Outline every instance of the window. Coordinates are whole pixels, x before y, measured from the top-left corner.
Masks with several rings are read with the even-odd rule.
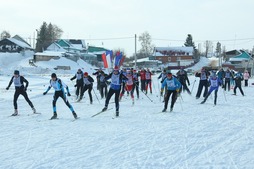
[[[177,57],[177,60],[181,60],[181,57]]]
[[[171,62],[171,57],[168,57],[168,61]]]

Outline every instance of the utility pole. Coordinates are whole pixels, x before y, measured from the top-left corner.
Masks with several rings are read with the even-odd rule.
[[[137,45],[136,42],[137,37],[135,33],[135,70],[137,67],[137,59],[136,46]]]

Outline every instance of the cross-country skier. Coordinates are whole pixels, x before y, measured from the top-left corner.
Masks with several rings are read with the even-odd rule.
[[[227,87],[229,92],[230,90],[230,81],[233,77],[232,73],[231,73],[230,69],[227,69],[224,74],[225,74],[225,82],[223,86],[225,91],[226,91]],[[223,81],[222,82],[223,84]]]
[[[134,80],[132,73],[130,70],[128,70],[126,76],[127,79],[125,83],[125,86],[123,86],[128,93],[129,91],[131,96],[132,102],[133,105],[134,103],[134,91],[135,87]],[[120,101],[121,99],[124,94],[122,92],[120,95]]]
[[[146,89],[145,87],[146,93],[147,95],[148,90],[148,86],[150,90],[151,95],[152,93],[152,76],[151,78],[152,74],[151,72],[148,68],[145,74],[146,84]]]
[[[196,99],[199,99],[203,88],[204,88],[203,98],[204,97],[207,95],[208,89],[208,78],[210,74],[205,68],[202,68],[200,74],[198,71],[195,75],[195,77],[200,77],[200,79],[198,89],[196,96]]]
[[[181,93],[181,92],[186,90],[188,94],[192,94],[191,93],[188,87],[189,86],[190,84],[187,73],[184,69],[180,69],[177,73],[176,72],[177,78],[182,85],[182,87],[180,89],[179,93]],[[188,83],[188,86],[187,85],[186,83]]]
[[[235,75],[234,79],[235,81],[235,86],[233,92],[234,90],[234,94],[232,95],[236,95],[236,90],[238,87],[240,91],[243,96],[244,96],[244,93],[241,86],[241,82],[243,81],[243,75],[238,71]]]
[[[171,72],[170,71],[167,75],[167,77],[163,82],[161,88],[162,93],[163,93],[164,87],[167,86],[167,92],[164,99],[165,101],[164,106],[164,110],[163,108],[162,112],[166,112],[168,105],[169,98],[171,95],[172,94],[171,100],[170,111],[170,112],[174,110],[173,109],[175,102],[176,102],[178,93],[181,87],[181,83],[176,79],[178,78],[173,77]]]
[[[23,95],[23,96],[30,106],[32,109],[34,114],[35,112],[36,114],[36,109],[34,107],[32,103],[28,97],[28,96],[26,91],[29,84],[29,83],[24,77],[20,75],[18,70],[15,70],[13,75],[7,87],[6,88],[7,91],[13,82],[14,83],[15,89],[14,97],[13,101],[14,107],[14,114],[13,112],[12,116],[17,116],[18,114],[18,109],[17,100],[20,94]],[[26,83],[25,87],[24,84],[24,83]]]
[[[76,83],[75,86],[77,87],[76,90],[76,99],[78,100],[80,96],[83,86],[83,71],[82,73],[81,69],[78,69],[77,73],[70,79],[71,81],[75,79],[76,79]]]
[[[91,105],[93,102],[92,96],[91,92],[93,88],[93,84],[94,80],[89,74],[88,76],[88,72],[85,72],[84,75],[83,79],[84,81],[84,87],[83,85],[81,96],[79,101],[82,100],[83,97],[86,90],[88,90],[88,91],[90,102]]]
[[[214,100],[214,105],[216,105],[217,101],[217,94],[219,87],[219,86],[223,85],[223,84],[222,80],[218,77],[217,78],[216,72],[212,72],[212,74],[210,78],[209,79],[210,88],[207,94],[204,99],[201,103],[202,104],[204,104],[209,96],[210,96],[210,95],[214,90],[215,95]]]
[[[96,75],[97,83],[97,90],[99,90],[100,91],[99,78],[98,78],[101,73],[103,72],[102,68],[100,68],[94,73],[92,74],[95,75]]]
[[[146,71],[143,67],[140,72],[139,71],[141,82],[141,91],[144,92],[146,91]]]
[[[139,78],[140,74],[138,73],[137,72],[134,68],[133,72],[134,84],[135,85],[134,88],[136,89],[137,97],[138,99],[139,97]]]
[[[247,87],[248,85],[248,81],[250,77],[250,75],[248,71],[249,70],[245,70],[243,77],[244,79],[245,84],[244,82],[245,85],[243,86]]]
[[[120,116],[119,115],[119,98],[121,87],[122,80],[127,80],[127,79],[124,75],[120,73],[118,67],[115,67],[112,73],[108,74],[110,75],[106,77],[105,80],[111,79],[111,82],[109,91],[107,97],[106,96],[105,106],[102,110],[102,111],[106,111],[108,107],[109,101],[113,94],[115,94],[115,101],[116,113],[116,117]]]
[[[98,85],[100,86],[100,92],[101,98],[104,98],[104,95],[106,99],[106,97],[108,92],[107,85],[107,81],[105,81],[105,77],[108,75],[103,72],[101,72],[101,73],[98,77],[99,81]]]
[[[64,89],[65,88],[66,88],[67,94],[68,96],[72,96],[71,95],[69,91],[68,86],[64,83],[63,83],[61,79],[57,78],[57,75],[54,73],[52,73],[51,76],[50,84],[47,89],[43,94],[44,95],[48,94],[47,93],[51,88],[52,86],[55,90],[55,92],[53,96],[53,102],[52,100],[53,108],[53,117],[52,115],[51,119],[57,119],[56,103],[58,98],[61,97],[67,106],[68,106],[72,113],[75,119],[79,118],[77,116],[77,115],[74,110],[72,106],[67,99]]]

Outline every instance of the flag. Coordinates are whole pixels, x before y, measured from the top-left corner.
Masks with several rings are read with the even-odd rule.
[[[118,67],[119,67],[121,66],[121,62],[122,58],[123,57],[121,52],[117,51],[119,52],[116,52],[115,60],[115,64],[114,65]]]
[[[112,67],[112,58],[113,52],[111,51],[106,51],[106,52],[102,54],[102,59],[104,64],[104,68],[108,68]]]

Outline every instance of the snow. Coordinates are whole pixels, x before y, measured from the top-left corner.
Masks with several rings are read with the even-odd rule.
[[[253,86],[243,87],[246,96],[242,97],[238,89],[237,96],[231,95],[233,90],[224,92],[220,88],[218,94],[218,104],[213,106],[214,95],[210,96],[205,104],[199,104],[203,99],[196,100],[195,96],[199,81],[193,76],[189,76],[191,84],[189,88],[194,90],[191,96],[184,92],[176,102],[173,112],[161,113],[163,106],[159,96],[159,87],[160,83],[157,79],[158,75],[153,75],[153,94],[146,95],[140,92],[140,100],[135,99],[135,105],[132,106],[130,98],[125,96],[120,104],[120,117],[112,119],[115,112],[114,103],[109,104],[109,108],[113,108],[91,119],[92,115],[100,111],[104,106],[105,99],[101,99],[94,83],[93,102],[91,106],[87,92],[84,99],[79,103],[74,102],[74,95],[75,91],[74,84],[70,79],[77,68],[82,67],[88,71],[91,67],[80,61],[76,64],[69,60],[60,59],[58,63],[70,65],[74,70],[68,71],[57,71],[50,69],[58,64],[54,61],[38,63],[38,68],[30,68],[27,62],[29,58],[16,56],[8,57],[1,54],[0,61],[1,69],[0,84],[1,88],[0,103],[1,108],[0,119],[1,126],[0,131],[0,168],[9,169],[46,169],[50,168],[59,169],[67,168],[84,169],[103,168],[107,169],[126,168],[153,169],[163,168],[200,169],[208,168],[219,169],[223,168],[228,169],[252,169],[254,165],[253,155],[254,151],[254,112],[252,102],[254,94]],[[73,116],[68,108],[60,98],[57,102],[58,120],[48,120],[52,115],[52,104],[53,88],[46,95],[42,95],[49,83],[50,75],[53,71],[69,86],[72,96],[68,99],[81,119],[72,122]],[[13,112],[13,99],[14,89],[13,84],[9,90],[5,90],[11,77],[13,70],[18,68],[29,82],[27,93],[37,110],[43,114],[27,116],[33,112],[21,95],[18,100],[18,104],[20,116],[14,117],[9,117]],[[113,95],[111,102],[115,101]],[[251,78],[250,84],[254,82]],[[98,101],[94,93],[98,96]],[[45,72],[48,67],[47,75]]]

